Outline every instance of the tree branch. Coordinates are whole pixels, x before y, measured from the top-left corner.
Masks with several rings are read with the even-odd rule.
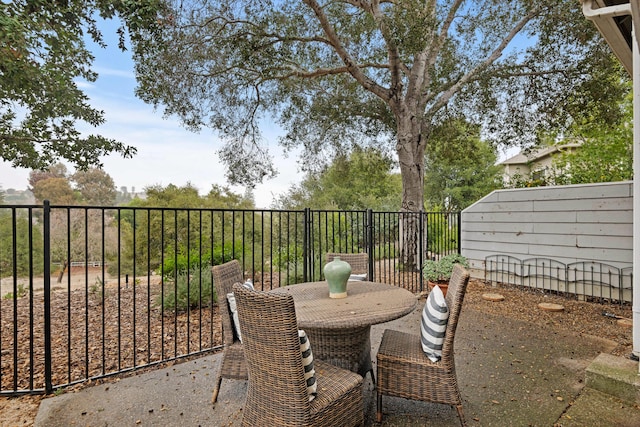
[[[331,45],[330,41],[323,37],[310,37],[288,36],[283,38],[281,34],[273,33],[268,33],[260,31],[251,31],[247,29],[245,31],[233,34],[236,36],[245,36],[250,35],[258,37],[263,37],[272,39],[276,42],[289,42],[296,41],[304,43],[318,42]],[[261,31],[261,27],[250,21],[242,20],[231,20],[227,19],[223,16],[217,16],[208,19],[202,24],[185,25],[181,28],[197,27],[200,28],[204,28],[214,21],[224,21],[218,25],[219,27],[210,38],[214,39],[221,36],[225,28],[232,26],[240,25],[254,28]],[[202,43],[202,40],[198,40],[193,43]]]
[[[425,47],[425,52],[428,52],[425,67],[422,71],[424,75],[422,82],[423,86],[419,89],[423,91],[431,85],[430,72],[434,66],[441,48],[445,41],[456,14],[463,2],[463,0],[456,0],[449,11],[447,17],[443,23],[440,33],[435,42],[431,47]],[[432,12],[432,18],[435,18],[435,10],[436,2],[432,1],[431,3],[433,7]]]
[[[299,69],[275,78],[282,80],[286,79],[290,77],[308,78],[312,78],[329,75],[334,75],[338,74],[349,73],[349,68],[346,66],[342,67],[330,68],[319,68],[314,70],[308,71],[303,70]],[[373,63],[357,64],[356,66],[361,69],[364,68],[372,68],[385,69],[390,67],[387,65]]]
[[[386,101],[390,100],[390,95],[389,91],[372,80],[363,73],[341,42],[339,37],[330,23],[328,18],[316,0],[303,0],[313,11],[318,19],[331,45],[345,65],[347,70],[363,87],[376,95]]]
[[[515,25],[491,54],[462,77],[438,98],[436,102],[430,107],[426,114],[432,115],[447,104],[452,97],[467,83],[476,78],[480,72],[496,61],[500,57],[507,46],[513,39],[524,27],[530,21],[541,12],[542,8],[534,8]]]
[[[558,74],[565,74],[566,70],[562,69],[549,69],[551,70],[533,71],[509,72],[498,72],[494,74],[495,77],[500,78],[525,77],[533,76],[532,77],[551,75]]]
[[[363,0],[335,0],[338,2],[349,4],[355,7],[360,8],[369,12],[371,12],[372,3],[383,4],[383,3],[394,4],[396,3],[395,0],[381,0],[370,2]]]
[[[372,0],[371,5],[370,12],[377,23],[381,33],[386,42],[387,48],[387,53],[389,60],[389,68],[391,80],[391,84],[389,98],[392,102],[391,108],[397,104],[399,99],[394,100],[395,97],[399,97],[402,93],[402,87],[401,70],[407,70],[400,58],[398,47],[390,34],[380,7],[381,0]]]

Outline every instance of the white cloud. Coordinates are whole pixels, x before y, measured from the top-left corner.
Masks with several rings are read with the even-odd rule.
[[[84,80],[76,79],[74,81],[78,88],[84,91],[86,91],[92,88],[93,88],[93,84]]]
[[[0,164],[0,186],[5,190],[10,189],[23,190],[27,188],[28,184],[29,169],[19,168],[12,168],[10,163],[3,161]]]
[[[108,76],[121,77],[129,79],[135,79],[135,75],[133,71],[129,70],[125,70],[107,67],[101,66],[97,66],[92,69],[100,75],[98,76]]]
[[[150,107],[135,99],[123,103],[117,102],[113,99],[92,97],[92,105],[106,112],[106,123],[97,129],[87,126],[79,127],[85,134],[96,133],[112,138],[137,148],[137,153],[132,159],[125,159],[115,153],[103,158],[104,170],[113,178],[117,188],[124,186],[130,190],[133,186],[137,192],[148,186],[157,184],[164,186],[171,184],[182,186],[190,183],[200,190],[200,194],[206,194],[213,184],[224,186],[228,184],[225,178],[226,170],[216,152],[221,146],[221,142],[210,129],[195,133],[183,129],[175,119],[164,119]],[[281,148],[273,142],[270,146],[279,175],[275,178],[257,186],[254,190],[255,205],[260,208],[268,208],[276,196],[287,191],[289,187],[300,179],[295,162],[295,153],[285,158]],[[8,163],[4,162],[0,164],[0,184],[4,188],[26,189],[29,169],[12,169]],[[269,129],[266,133],[272,141],[276,139],[277,129]],[[244,194],[244,188],[237,186],[230,186],[234,192]]]

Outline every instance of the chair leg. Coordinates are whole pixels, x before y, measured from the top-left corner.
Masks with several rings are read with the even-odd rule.
[[[218,396],[221,385],[222,380],[222,376],[219,376],[217,383],[214,387],[212,394],[212,398],[211,401],[212,405],[215,405],[217,401]]]
[[[383,415],[382,412],[382,394],[378,390],[377,395],[377,402],[376,421],[380,423],[382,420]]]
[[[376,384],[376,379],[375,381],[374,371],[372,367],[368,372],[369,372],[372,382],[375,387]]]
[[[456,408],[458,413],[459,419],[460,417],[461,426],[464,427],[466,426],[466,422],[463,411],[462,405],[456,405]]]

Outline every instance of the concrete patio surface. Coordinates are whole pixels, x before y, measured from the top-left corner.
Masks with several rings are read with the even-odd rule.
[[[637,406],[585,387],[585,372],[590,363],[601,353],[611,352],[616,343],[596,337],[581,336],[539,325],[495,316],[463,308],[456,337],[456,365],[468,426],[640,426],[640,410]],[[247,382],[223,380],[218,403],[213,409],[210,403],[211,392],[219,362],[219,355],[211,355],[168,367],[42,400],[35,426],[240,426]],[[445,405],[430,404],[389,397],[383,397],[383,423],[375,423],[375,390],[368,375],[364,387],[366,426],[458,426],[459,422],[455,409]],[[418,334],[423,299],[417,309],[405,318],[372,327],[372,356],[375,364],[375,352],[385,328],[402,329]]]

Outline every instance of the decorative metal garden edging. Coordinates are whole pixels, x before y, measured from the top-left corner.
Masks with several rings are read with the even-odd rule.
[[[579,261],[566,264],[550,258],[537,257],[521,260],[513,256],[504,254],[496,254],[485,257],[485,281],[510,284],[568,295],[574,295],[578,298],[604,302],[624,304],[632,302],[632,294],[633,272],[631,266],[621,268],[605,263],[593,261]]]

